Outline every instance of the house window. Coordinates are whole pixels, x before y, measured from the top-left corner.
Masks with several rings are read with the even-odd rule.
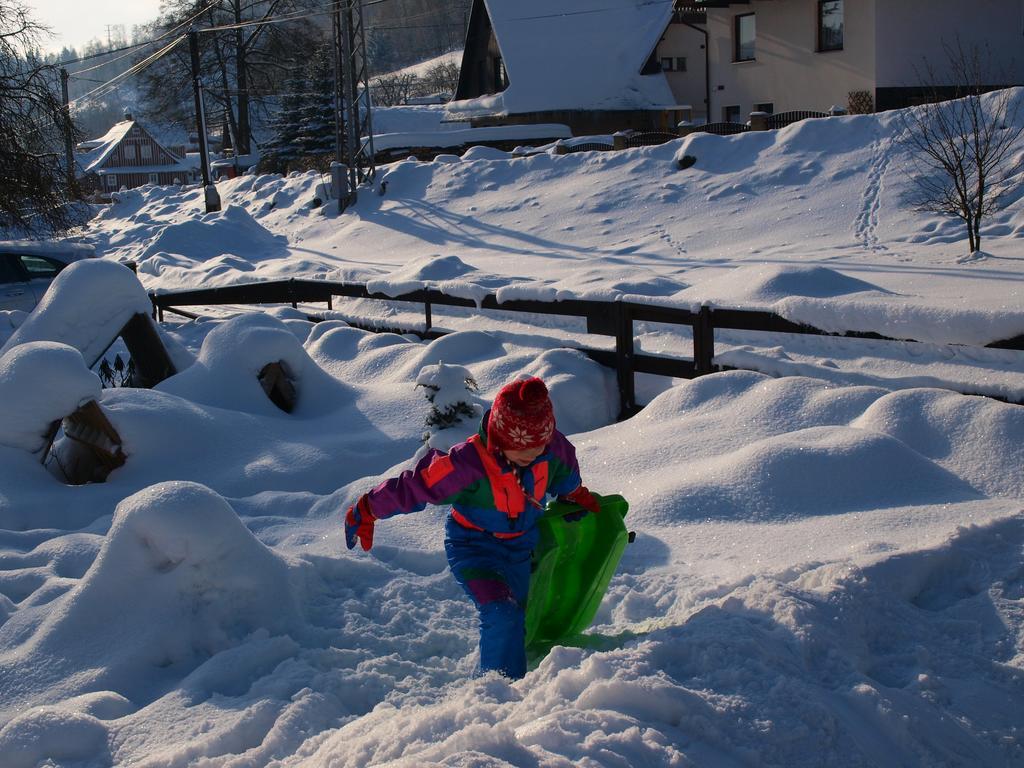
[[[723,106],[722,113],[724,122],[739,122],[740,112],[740,106],[738,105]]]
[[[661,67],[662,71],[674,71],[674,59],[671,57],[662,57],[660,61],[661,61]]]
[[[683,72],[687,71],[687,61],[686,57],[675,57],[675,71]]]
[[[147,160],[152,158],[152,149],[151,145],[147,144],[141,144],[140,147],[140,157]]]
[[[116,174],[106,174],[104,177],[104,185],[106,189],[111,190],[117,190],[117,178]]]
[[[123,152],[125,160],[135,160],[136,156],[136,148],[134,144],[125,144],[123,147]]]
[[[774,104],[771,102],[767,102],[763,103],[758,103],[754,105],[754,112],[762,112],[770,115],[774,114]]]
[[[834,51],[843,49],[844,25],[843,0],[818,0],[818,51]]]
[[[749,61],[755,60],[756,15],[752,13],[735,16],[734,21],[734,62]]]
[[[152,185],[159,185],[159,177],[158,173],[148,173],[148,183]]]

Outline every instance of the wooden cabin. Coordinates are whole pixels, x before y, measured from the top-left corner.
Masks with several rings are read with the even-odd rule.
[[[127,113],[124,120],[114,125],[103,137],[78,144],[77,162],[80,177],[93,179],[102,196],[108,198],[111,193],[123,188],[130,189],[147,185],[178,185],[192,183],[198,178],[199,168],[168,151],[137,121]]]

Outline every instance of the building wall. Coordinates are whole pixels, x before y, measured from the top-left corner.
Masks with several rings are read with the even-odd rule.
[[[817,52],[817,0],[753,0],[748,4],[737,4],[724,8],[709,8],[707,12],[711,69],[711,121],[723,120],[723,106],[738,105],[741,121],[759,104],[771,103],[775,113],[793,110],[827,111],[833,105],[848,108],[849,93],[860,91],[873,92],[875,80],[875,0],[844,0],[844,46],[842,51]],[[733,62],[733,26],[735,17],[747,13],[756,13],[755,61]],[[885,0],[882,4],[897,5],[890,0]]]
[[[167,153],[150,135],[136,124],[131,127],[127,134],[114,149],[103,165],[104,168],[112,168],[166,165],[175,165],[178,161]],[[143,157],[143,146],[148,147],[149,157]]]
[[[674,23],[669,25],[654,53],[658,62],[667,57],[673,60],[673,69],[664,71],[677,105],[691,105],[693,119],[702,120],[706,117],[705,97],[706,93],[705,37],[702,33],[683,24]],[[686,71],[679,71],[676,66],[680,57],[686,60]]]
[[[1024,0],[902,0],[880,3],[876,13],[877,55],[877,88],[905,88],[921,85],[920,72],[926,59],[940,78],[949,78],[948,56],[943,45],[956,45],[958,37],[965,48],[975,45],[988,46],[996,66],[988,85],[1024,84]],[[1004,77],[998,77],[1000,68]]]
[[[474,0],[455,99],[460,100],[475,98],[482,95],[496,93],[505,89],[505,84],[496,81],[496,64],[501,58],[501,53],[483,0]]]

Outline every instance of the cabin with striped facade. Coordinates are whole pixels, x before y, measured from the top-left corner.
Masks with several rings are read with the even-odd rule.
[[[199,170],[198,166],[174,155],[166,149],[130,114],[126,114],[124,120],[115,124],[103,137],[78,144],[77,160],[79,177],[93,180],[102,197],[109,198],[110,193],[123,188],[129,189],[147,185],[178,185],[196,182]]]

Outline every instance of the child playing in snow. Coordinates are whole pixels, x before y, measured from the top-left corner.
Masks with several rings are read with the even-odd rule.
[[[542,515],[546,495],[571,500],[590,512],[599,512],[598,500],[582,485],[574,447],[555,427],[553,408],[544,382],[537,377],[510,383],[500,390],[490,410],[483,416],[478,433],[444,453],[431,449],[414,468],[378,485],[348,509],[345,520],[346,544],[351,550],[358,540],[365,551],[371,549],[375,520],[421,510],[428,504],[452,504],[446,523],[445,547],[451,571],[478,609],[480,622],[480,672],[495,670],[516,680],[526,673],[525,632],[525,608],[530,578],[531,554],[538,541],[537,522]]]

